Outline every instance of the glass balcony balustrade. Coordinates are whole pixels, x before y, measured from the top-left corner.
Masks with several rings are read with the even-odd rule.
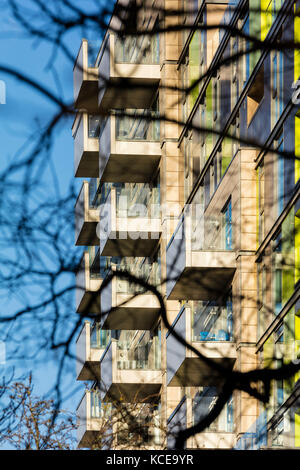
[[[115,268],[121,271],[127,272],[138,278],[142,278],[145,282],[151,285],[159,286],[160,282],[160,261],[152,261],[148,258],[140,259],[142,258],[125,258],[111,257],[107,259],[106,273],[108,274],[111,268]],[[118,278],[117,285],[117,293],[122,294],[132,295],[145,292],[145,288],[133,282],[131,282],[125,279]]]
[[[95,209],[99,208],[100,202],[99,179],[100,178],[90,178],[89,183],[89,208],[94,209]]]
[[[101,329],[101,327],[99,323],[95,323],[92,327],[90,331],[90,344],[91,348],[96,349],[105,349],[109,343],[111,339],[111,333],[109,330],[105,330]]]
[[[99,248],[95,246],[90,246],[88,247],[89,259],[89,268],[90,278],[93,279],[103,279],[103,273],[100,268],[100,263]]]
[[[117,344],[117,368],[120,370],[160,370],[161,366],[161,342],[160,335],[157,331],[154,335],[149,331],[142,332],[128,330],[130,331],[119,331],[119,338]]]
[[[193,423],[196,424],[208,415],[208,414],[214,407],[218,397],[218,393],[216,387],[200,387],[192,402],[193,414]],[[233,433],[234,429],[234,419],[233,401],[232,396],[223,408],[221,412],[217,418],[206,428],[205,432],[224,433]]]
[[[104,183],[101,190],[100,203],[104,205],[109,195],[112,190],[116,192],[116,217],[121,218],[136,218],[140,217],[142,218],[149,217],[156,218],[160,217],[160,191],[159,187],[153,187],[149,184],[145,183]]]
[[[159,64],[159,38],[158,34],[153,34],[155,35],[133,36],[115,37],[115,62],[117,63],[140,64],[144,64],[146,65],[151,64]]]
[[[233,321],[232,302],[230,298],[224,306],[217,305],[217,302],[212,302],[195,301],[192,311],[192,341],[196,342],[199,341],[233,341]]]
[[[103,403],[101,400],[100,393],[99,391],[94,389],[90,391],[90,417],[93,418],[104,418],[108,419],[111,418],[112,414],[112,404],[110,403]]]
[[[158,142],[160,139],[160,129],[159,112],[157,111],[133,109],[129,109],[122,111],[115,111],[115,136],[116,140],[127,141],[153,141]]]
[[[154,404],[145,403],[138,405],[134,404],[130,406],[130,404],[126,404],[123,406],[120,414],[122,417],[119,421],[117,427],[117,444],[127,446],[132,444],[133,442],[135,446],[159,445],[161,444],[162,433],[161,418],[161,408],[160,404]]]
[[[204,215],[199,218],[194,214],[191,218],[191,251],[229,251],[234,249],[233,226],[230,218],[225,213],[218,216],[208,216]]]
[[[102,39],[100,40],[92,40],[94,41],[89,40],[88,43],[88,67],[96,67],[96,61],[100,48],[102,44]]]

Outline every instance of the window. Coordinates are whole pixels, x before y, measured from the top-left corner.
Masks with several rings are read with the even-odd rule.
[[[218,86],[218,77],[214,79],[213,84],[213,120],[216,121],[217,121],[218,117],[218,107],[219,103]]]
[[[280,215],[283,210],[284,206],[284,158],[279,154],[275,154],[274,157],[274,200],[275,216],[276,218]],[[281,133],[279,137],[275,140],[274,145],[275,149],[279,152],[283,152],[284,148],[283,133]]]
[[[192,138],[193,136],[191,131],[184,139],[184,177],[185,175],[184,182],[184,194],[185,200],[187,199],[189,195],[192,188],[192,176],[193,176],[191,160],[192,154],[191,156],[192,146]]]
[[[260,262],[258,265],[258,300],[259,304],[258,317],[258,338],[260,338],[265,331],[267,326],[266,303],[266,298],[267,276],[267,269],[264,263]]]
[[[200,135],[200,141],[201,147],[200,149],[201,167],[202,169],[204,165],[206,160],[206,147],[205,143],[206,137],[206,104],[205,99],[204,97],[203,103],[199,106],[201,106],[200,111],[200,126],[201,130]]]
[[[233,58],[231,66],[232,70],[231,94],[231,109],[234,109],[233,108],[236,103],[239,96],[239,82],[238,61],[238,41],[237,37],[233,37],[231,40],[231,53]]]
[[[241,50],[242,53],[240,59],[241,66],[240,69],[241,77],[241,81],[242,87],[248,81],[250,74],[250,54],[246,53],[249,49],[250,44],[248,40],[243,38],[241,39],[242,43]],[[250,33],[250,29],[249,14],[248,14],[244,21],[244,22],[241,28],[244,34],[248,36],[249,38]]]
[[[91,138],[98,138],[100,134],[100,129],[101,125],[104,121],[100,116],[94,115],[89,115],[88,118],[88,137]]]
[[[258,240],[259,244],[261,244],[264,238],[264,204],[265,182],[265,175],[264,162],[262,162],[258,168],[258,218],[259,216],[258,225]]]
[[[272,99],[271,104],[271,128],[275,125],[283,111],[283,98],[284,76],[284,72],[283,51],[273,51],[271,57],[272,76],[271,77],[271,95]]]
[[[272,243],[273,247],[272,248],[272,273],[273,295],[273,309],[276,316],[279,313],[282,307],[282,296],[283,292],[282,285],[282,274],[283,276],[282,267],[282,240],[281,231],[276,234]]]
[[[223,222],[224,232],[223,230],[224,236],[224,249],[227,250],[231,250],[233,245],[232,240],[232,215],[231,198],[227,203],[222,212],[223,214]]]
[[[280,323],[280,324],[274,332],[275,338],[275,343],[283,343],[284,335],[284,329],[283,322]]]
[[[281,418],[281,420],[277,422],[272,431],[272,446],[281,446],[283,445],[283,441],[284,423],[284,418]]]

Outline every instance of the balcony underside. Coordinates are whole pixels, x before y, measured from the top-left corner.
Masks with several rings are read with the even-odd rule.
[[[119,182],[138,183],[149,182],[153,177],[153,175],[158,167],[161,155],[157,154],[151,155],[145,153],[130,155],[125,152],[122,154],[111,153],[109,157],[101,178],[105,182]]]
[[[100,295],[99,291],[84,291],[82,297],[77,308],[77,313],[92,313],[99,314],[100,312]]]
[[[98,107],[97,99],[98,87],[98,81],[95,76],[95,80],[84,80],[82,83],[76,100],[74,106],[77,109],[91,111],[97,111]],[[95,68],[95,74],[97,74],[97,70]]]
[[[156,307],[152,308],[146,305],[134,307],[117,307],[111,310],[108,314],[103,317],[103,324],[101,328],[111,330],[148,330],[152,328],[160,313],[160,308]],[[147,299],[151,296],[144,295],[145,304],[148,304]],[[152,295],[148,302],[153,304]],[[138,297],[135,299],[138,300]]]
[[[95,381],[100,379],[100,353],[99,356],[99,360],[97,361],[86,361],[82,364],[82,368],[78,376],[77,375],[77,380],[91,380]],[[103,349],[102,352],[103,354]]]
[[[224,380],[224,374],[220,374],[219,372],[214,370],[209,366],[203,362],[200,358],[185,358],[181,365],[168,384],[168,386],[180,387],[185,386],[210,386],[221,385]],[[231,370],[235,361],[233,358],[222,357],[218,358],[213,358],[215,362]],[[221,351],[222,345],[220,349]]]
[[[206,267],[186,267],[176,281],[172,290],[169,294],[168,299],[173,300],[180,300],[184,299],[195,300],[202,300],[204,301],[213,300],[224,294],[224,292],[232,280],[236,268],[228,267]],[[170,276],[172,278],[172,270]]]
[[[94,430],[86,430],[84,433],[77,446],[77,448],[93,448],[100,449],[100,447],[104,451],[107,438],[103,438],[103,434],[106,430],[107,433],[107,426],[104,426],[104,429],[101,429],[101,418],[94,418],[93,420],[95,423],[94,422],[92,426],[96,429]],[[97,429],[98,426],[98,431]],[[109,441],[109,436],[108,439]]]
[[[109,238],[105,244],[101,253],[102,256],[142,257],[151,256],[157,245],[160,236],[160,232],[152,233],[154,232],[122,232],[118,231],[113,233],[114,237]],[[135,235],[137,239],[133,239]]]
[[[79,161],[78,167],[76,169],[75,173],[75,177],[91,178],[95,178],[99,177],[99,152],[97,151],[92,151],[88,150],[90,151],[83,151],[82,155]]]
[[[126,383],[126,376],[128,372],[130,373],[131,371],[123,371],[122,376],[123,380],[120,381],[120,383],[113,383],[108,390],[105,395],[103,401],[107,402],[116,400],[118,403],[122,398],[122,401],[130,403],[135,402],[152,402],[159,395],[161,387],[161,383],[151,383],[151,379],[149,377],[149,383],[143,383],[139,382],[131,383]]]
[[[96,229],[98,224],[98,222],[84,222],[81,229],[78,237],[75,244],[77,246],[98,246],[99,244],[99,239],[96,233]]]
[[[155,77],[148,77],[138,78],[127,76],[129,78],[111,78],[108,85],[105,90],[99,91],[99,107],[101,110],[114,109],[123,109],[127,108],[142,109],[150,108],[152,104],[155,92],[159,84],[159,78]]]

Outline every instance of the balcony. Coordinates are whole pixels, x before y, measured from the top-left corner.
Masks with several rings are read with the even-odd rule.
[[[107,33],[105,38],[97,61],[98,65],[99,86],[98,93],[98,105],[101,110],[105,110],[113,108],[148,108],[151,106],[155,92],[158,87],[160,79],[159,50],[158,35],[138,37],[126,37],[124,40],[112,34]]]
[[[208,303],[199,302],[193,309],[187,306],[183,307],[172,325],[174,330],[198,351],[207,358],[228,369],[231,370],[236,359],[236,347],[232,333],[232,303],[227,300],[224,304],[219,306]],[[166,334],[167,354],[167,382],[168,386],[208,386],[217,383],[224,379],[224,373],[218,371],[201,359],[193,352],[186,347],[180,344],[170,331]]]
[[[218,395],[218,393],[215,387],[202,387],[197,390],[192,390],[193,398],[184,396],[177,406],[168,418],[168,449],[174,449],[178,433],[186,428],[196,424],[208,414],[214,405]],[[231,398],[226,404],[220,414],[211,425],[207,427],[204,431],[189,438],[186,443],[187,449],[201,449],[205,448],[218,449],[228,449],[233,447],[235,443],[235,436],[233,426],[233,402]]]
[[[119,402],[122,396],[122,400],[129,403],[144,402],[151,402],[159,394],[162,382],[161,363],[161,346],[158,334],[153,335],[148,331],[144,332],[128,331],[120,331],[119,339],[112,339],[101,359],[101,374],[102,378],[101,395],[103,401],[108,401],[115,400]]]
[[[231,397],[226,404],[217,418],[206,428],[204,432],[197,434],[189,439],[188,448],[229,449],[233,447],[235,443],[234,424],[234,416],[233,399]],[[192,416],[193,424],[195,424],[202,420],[211,410],[213,408],[218,397],[218,390],[214,387],[200,387],[192,400]]]
[[[74,168],[75,176],[84,178],[93,177],[99,177],[99,137],[103,124],[103,119],[98,115],[83,113],[77,113],[77,114],[72,127],[72,134],[74,141]]]
[[[120,330],[147,330],[151,328],[158,317],[160,313],[160,306],[157,297],[152,293],[146,291],[138,285],[116,275],[112,279],[110,283],[100,292],[100,299],[102,312],[101,325],[103,329]],[[123,258],[121,261],[117,258],[116,262],[111,261],[109,269],[113,271],[117,269],[133,274],[142,279],[150,284],[158,286],[160,282],[160,266],[158,262],[153,262],[146,258],[142,259],[136,258],[132,259],[128,258]]]
[[[122,402],[117,404],[118,418],[115,429],[116,429],[115,435],[114,450],[128,450],[132,449],[139,450],[146,450],[161,449],[162,441],[162,431],[161,410],[160,403],[124,403]]]
[[[105,195],[104,189],[102,195],[104,200],[100,208],[100,217],[101,221],[100,232],[100,250],[101,256],[150,256],[153,252],[158,243],[161,233],[160,207],[159,194],[159,188],[152,188],[147,184],[117,183],[108,187]]]
[[[99,239],[96,232],[97,225],[99,222],[99,208],[97,208],[97,199],[95,196],[95,191],[93,191],[92,182],[84,181],[75,205],[75,245],[94,246],[99,245]]]
[[[76,411],[78,423],[77,434],[78,448],[101,448],[110,447],[110,442],[112,438],[111,423],[111,404],[101,403],[99,391],[95,390],[89,390],[85,392],[78,406]]]
[[[214,217],[203,215],[197,218],[192,218],[190,214],[185,214],[181,219],[167,247],[167,298],[179,300],[213,300],[223,295],[230,284],[236,269],[236,261],[234,249],[232,224],[226,220],[226,214]]]
[[[93,313],[100,314],[100,293],[98,292],[101,286],[102,278],[100,273],[99,250],[97,252],[93,246],[89,253],[88,251],[84,252],[79,268],[76,274],[76,313]]]
[[[187,403],[186,396],[184,396],[176,407],[171,414],[167,420],[167,449],[175,449],[176,441],[179,432],[187,429]]]
[[[77,109],[95,111],[98,106],[97,98],[98,90],[98,70],[95,64],[98,53],[101,43],[101,41],[88,41],[83,38],[81,44],[73,70],[74,94],[74,107]]]
[[[156,111],[130,109],[126,109],[123,114],[114,113],[107,117],[99,139],[99,174],[102,181],[107,182],[131,182],[136,183],[145,182],[149,182],[152,178],[157,168],[161,157],[160,136],[160,122],[156,119],[158,115]]]
[[[110,339],[110,335],[109,331],[100,329],[96,322],[92,327],[89,321],[85,321],[84,325],[80,333],[76,342],[76,372],[77,380],[100,380],[100,359]]]

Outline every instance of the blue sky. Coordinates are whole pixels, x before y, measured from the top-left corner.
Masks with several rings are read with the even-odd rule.
[[[52,52],[52,46],[45,41],[29,38],[11,16],[7,8],[2,8],[0,19],[0,65],[10,66],[39,82],[51,90],[62,95],[67,102],[71,101],[73,97],[73,64],[61,53],[56,54],[54,63],[49,68],[49,62]],[[0,72],[0,79],[6,83],[6,104],[0,105],[0,172],[19,155],[24,144],[36,129],[36,123],[45,124],[55,111],[55,106],[39,93],[10,76]],[[55,139],[51,154],[53,167],[48,166],[45,171],[44,176],[45,185],[53,186],[53,169],[55,169],[60,192],[62,196],[68,192],[70,182],[74,181],[73,166],[73,141],[71,133],[72,119],[71,117],[60,125],[55,135]],[[49,357],[49,361],[40,363],[35,369],[35,375],[36,393],[45,394],[52,386],[56,371],[55,356]],[[75,360],[71,365],[70,375],[66,377],[65,388],[67,393],[65,405],[69,408],[75,410],[83,389],[75,383]],[[7,365],[0,365],[0,376],[8,374],[12,366],[17,366],[19,372],[27,372],[33,368],[34,362],[15,361],[9,354],[11,345],[7,344]],[[75,31],[69,32],[65,39],[66,44],[76,58],[83,32],[79,28]],[[9,305],[0,305],[0,312],[13,311],[19,302],[12,298]],[[86,0],[84,8],[93,8],[95,2],[91,0]],[[90,39],[100,39],[91,32]],[[35,296],[34,287],[29,295]],[[6,332],[2,330],[0,334],[0,339]],[[81,181],[77,181],[77,187],[81,186]],[[26,151],[30,144],[25,145]],[[85,38],[90,33],[85,32]],[[71,390],[71,397],[67,396]],[[18,182],[16,175],[16,188]]]

